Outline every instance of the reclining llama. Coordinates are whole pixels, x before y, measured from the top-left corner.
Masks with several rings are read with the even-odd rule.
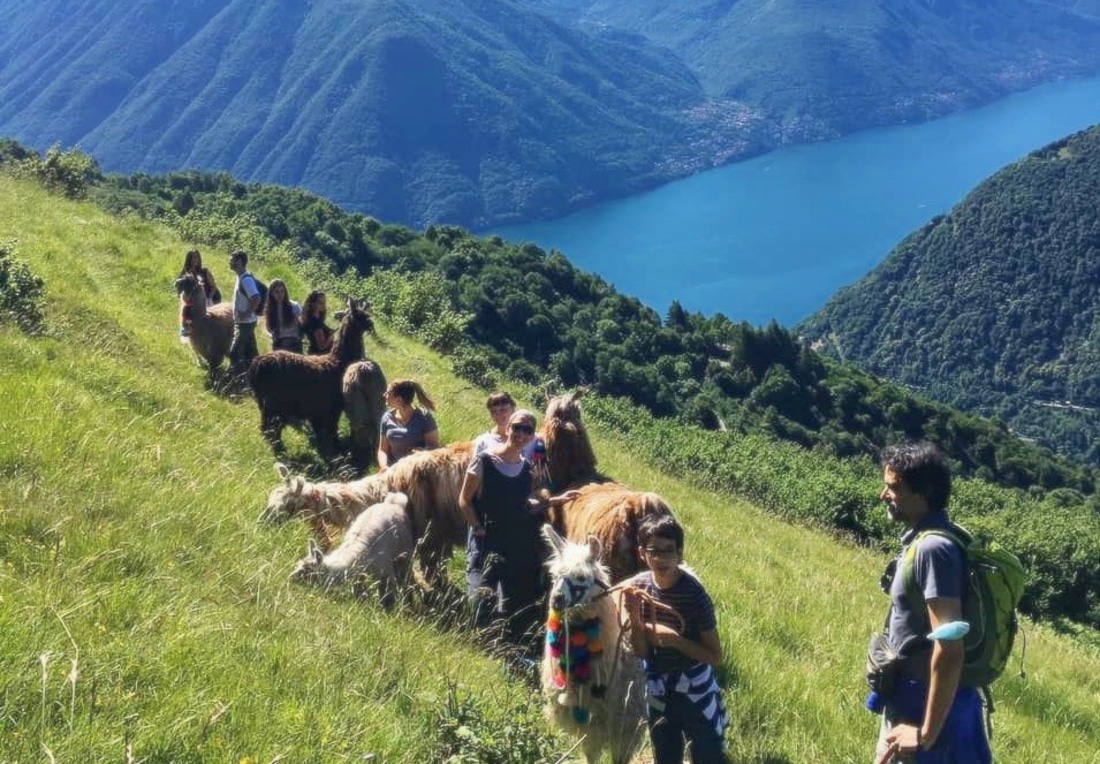
[[[410,580],[411,559],[414,549],[412,530],[406,510],[408,497],[400,493],[389,493],[382,502],[366,508],[352,523],[338,548],[325,555],[313,540],[309,541],[307,553],[298,563],[291,575],[291,579],[332,586],[351,580],[360,596],[366,592],[365,580],[373,580],[378,584],[380,603],[387,608],[392,607],[399,593],[406,588]]]

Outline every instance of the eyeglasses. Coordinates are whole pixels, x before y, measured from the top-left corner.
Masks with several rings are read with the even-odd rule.
[[[509,424],[510,429],[516,432],[530,435],[534,433],[534,426],[528,424],[518,423]]]
[[[491,412],[499,412],[510,411],[514,409],[514,406],[507,404],[498,404],[489,407]]]
[[[673,545],[674,546],[660,547],[645,547],[644,550],[648,556],[658,558],[668,558],[676,555],[678,551],[677,547]]]

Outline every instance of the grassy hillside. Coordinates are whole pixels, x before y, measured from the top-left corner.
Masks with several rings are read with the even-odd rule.
[[[5,322],[0,329],[0,632],[0,762],[77,761],[215,762],[356,761],[434,762],[461,753],[478,762],[478,745],[516,753],[542,729],[530,688],[507,673],[461,626],[442,627],[425,613],[385,614],[372,605],[288,585],[285,577],[304,544],[304,528],[263,529],[253,522],[275,477],[252,403],[203,393],[201,375],[175,337],[176,303],[168,284],[188,243],[144,222],[117,223],[90,205],[63,202],[26,183],[0,178],[0,239],[18,239],[17,252],[47,284],[47,334],[30,338]],[[704,492],[655,472],[610,430],[593,433],[603,469],[618,479],[665,494],[689,530],[688,555],[715,594],[726,653],[725,673],[734,723],[728,745],[734,762],[865,762],[876,724],[862,708],[862,649],[884,606],[876,587],[882,557],[776,521],[738,499]],[[1000,762],[1100,762],[1100,656],[1039,626],[1028,626],[1027,679],[1007,678],[999,684],[996,740]],[[442,359],[384,328],[371,350],[390,374],[416,375],[441,402],[440,423],[446,440],[468,437],[484,426],[483,393],[450,376]],[[456,719],[469,721],[472,738],[446,738]],[[305,287],[290,275],[292,292]]]
[[[1100,465],[1100,445],[1094,436],[1100,421],[1100,356],[1095,348],[1100,332],[1100,131],[1096,126],[1040,149],[985,180],[947,215],[938,217],[905,239],[872,273],[837,295],[799,328],[826,352],[956,406],[1002,419],[1019,433],[1076,458]]]

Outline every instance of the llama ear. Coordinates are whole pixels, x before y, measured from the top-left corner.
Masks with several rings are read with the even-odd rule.
[[[543,524],[540,529],[544,539],[552,551],[555,556],[560,556],[564,550],[566,543],[565,539],[549,524]]]
[[[288,484],[294,496],[299,496],[303,493],[305,485],[304,479],[300,476],[296,476],[289,480],[288,479]]]
[[[307,557],[316,562],[319,563],[323,560],[323,553],[316,541],[312,538],[308,540],[307,551]]]
[[[281,480],[282,480],[289,485],[290,482],[291,472],[288,466],[280,462],[275,462],[275,468]]]
[[[602,544],[599,538],[593,535],[590,535],[587,540],[589,551],[591,556],[597,559],[601,557],[603,549]]]

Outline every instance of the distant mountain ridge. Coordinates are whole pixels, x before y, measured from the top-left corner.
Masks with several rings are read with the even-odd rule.
[[[983,104],[1011,92],[1057,78],[1095,72],[1100,64],[1100,2],[1089,0],[855,0],[829,4],[816,0],[564,0],[522,0],[584,28],[608,27],[636,32],[676,53],[699,78],[709,96],[744,102],[762,110],[766,118],[780,125],[784,141],[831,137],[870,127],[927,119]]]
[[[1099,125],[1038,150],[983,182],[946,216],[940,216],[904,240],[873,273],[841,292],[798,329],[826,352],[950,404],[1003,419],[1020,434],[1092,463],[1100,463],[1100,441],[1095,437],[1100,425],[1100,129]]]
[[[353,210],[419,227],[440,221],[478,228],[546,218],[765,151],[785,143],[826,138],[875,125],[923,119],[965,108],[1042,81],[1100,70],[1100,23],[1095,0],[892,0],[826,4],[801,0],[681,0],[358,0],[196,0],[185,4],[138,0],[9,0],[0,34],[0,133],[42,149],[56,142],[88,151],[109,171],[158,173],[192,168],[229,171],[241,179],[305,187]]]
[[[440,219],[474,225],[546,216],[596,197],[627,193],[682,173],[673,158],[710,145],[712,116],[697,80],[672,54],[620,34],[597,35],[566,28],[506,0],[368,0],[364,2],[265,0],[210,0],[164,7],[153,0],[90,0],[74,8],[58,0],[13,0],[6,15],[17,22],[0,30],[0,131],[35,144],[78,144],[109,170],[159,172],[192,167],[229,170],[241,178],[305,186],[353,209],[421,226]]]

